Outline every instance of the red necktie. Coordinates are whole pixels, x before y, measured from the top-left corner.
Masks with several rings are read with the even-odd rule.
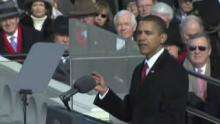
[[[141,71],[141,84],[143,84],[145,79],[147,75],[147,70],[148,72],[149,67],[147,63],[145,63]]]

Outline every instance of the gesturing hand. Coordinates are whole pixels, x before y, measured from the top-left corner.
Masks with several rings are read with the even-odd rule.
[[[102,95],[107,92],[108,88],[106,84],[106,82],[103,76],[100,74],[96,72],[93,72],[92,75],[93,79],[96,81],[96,85],[95,90],[101,94]]]

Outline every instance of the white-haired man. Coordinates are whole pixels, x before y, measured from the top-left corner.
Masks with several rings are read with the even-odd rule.
[[[117,12],[115,16],[114,17],[114,22],[115,28],[118,34],[124,38],[129,39],[133,39],[133,37],[137,24],[135,17],[135,15],[129,11],[127,10],[122,10],[118,12]]]
[[[133,51],[134,50],[135,54],[138,50],[138,46],[137,48],[136,43],[132,42],[126,42],[129,40],[134,40],[134,38],[133,38],[135,30],[136,30],[137,22],[134,14],[127,10],[122,10],[118,12],[117,12],[115,16],[114,17],[114,22],[115,28],[117,32],[117,34],[124,38],[124,39],[117,39],[116,45],[116,49],[117,51],[120,50],[125,49],[123,48],[129,49]],[[123,40],[125,39],[126,39],[127,40]]]

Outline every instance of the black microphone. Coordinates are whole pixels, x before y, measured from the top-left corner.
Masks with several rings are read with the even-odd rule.
[[[94,79],[93,79],[91,75],[86,75],[84,76],[83,76],[76,80],[72,88],[66,92],[62,94],[59,96],[62,101],[68,110],[70,110],[70,106],[69,108],[68,101],[71,99],[69,98],[79,92],[80,93],[86,93],[93,89],[94,89],[94,88],[96,85],[96,83]]]

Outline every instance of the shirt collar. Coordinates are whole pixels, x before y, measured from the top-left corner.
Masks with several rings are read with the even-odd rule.
[[[15,33],[12,35],[7,35],[7,39],[10,43],[11,42],[10,39],[13,35],[15,38],[18,38],[18,29],[16,29]]]
[[[9,38],[13,36],[17,38],[18,36],[18,29],[16,29],[15,33],[12,35],[7,35],[8,38],[9,36]]]
[[[205,74],[206,65],[208,64],[206,64],[200,68],[202,71],[201,74]],[[197,73],[199,68],[195,68],[195,70]]]
[[[162,49],[152,56],[148,61],[146,58],[144,63],[147,63],[150,70],[154,64],[162,53],[163,53],[164,49],[163,47]]]

